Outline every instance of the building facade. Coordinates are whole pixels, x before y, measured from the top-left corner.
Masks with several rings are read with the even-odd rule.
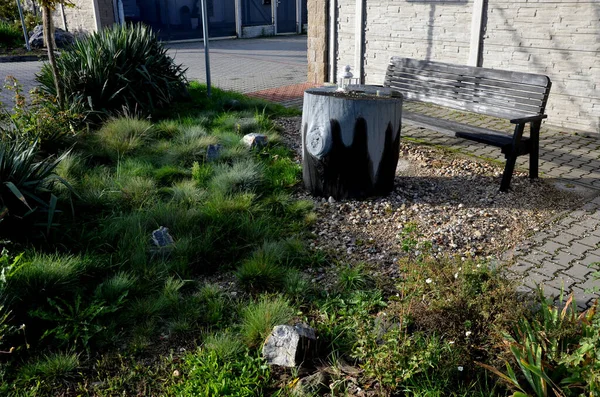
[[[144,23],[152,27],[163,40],[182,40],[202,38],[203,31],[200,0],[74,0],[75,6],[57,10],[55,17],[56,26],[75,32],[92,32],[117,23]],[[307,17],[307,0],[206,0],[209,23],[209,37],[249,37],[301,33],[306,31]]]
[[[309,74],[309,81],[332,80],[342,66],[350,64],[366,83],[381,84],[390,56],[398,56],[549,75],[553,83],[547,108],[548,123],[590,133],[600,134],[600,0],[324,0],[309,0],[309,8],[317,13],[311,16],[311,23],[320,19],[326,23],[326,29],[309,31],[309,70],[321,72]]]

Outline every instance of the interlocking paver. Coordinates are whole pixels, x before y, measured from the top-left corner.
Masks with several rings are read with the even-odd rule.
[[[553,256],[552,260],[556,262],[560,263],[564,265],[568,265],[580,258],[583,257],[584,253],[579,254],[581,255],[576,255],[566,250],[570,249],[570,247],[569,247],[569,248],[560,250]]]
[[[586,265],[580,264],[581,263],[577,263],[573,265],[568,269],[568,274],[574,278],[583,281],[587,280],[591,273],[593,273],[594,269]]]
[[[566,246],[569,246],[572,241],[578,239],[578,236],[573,235],[566,233],[561,233],[551,238],[551,241],[553,241]],[[571,220],[576,221],[575,219],[571,218],[566,218]],[[563,224],[562,220],[560,224]]]
[[[588,253],[591,249],[590,247],[579,242],[582,240],[580,240],[572,242],[568,247],[566,251],[578,259],[580,259],[584,257],[586,253]]]
[[[554,254],[561,249],[566,248],[566,246],[553,241],[548,241],[538,249],[542,250],[540,251],[546,252],[550,254]]]
[[[591,234],[577,241],[581,244],[583,244],[588,246],[592,248],[597,248],[600,243],[600,236],[594,235],[595,234]],[[596,219],[595,220],[595,221],[600,222],[600,220]]]
[[[588,253],[584,258],[578,261],[581,265],[588,266],[593,264],[600,263],[600,256],[595,255],[591,253]]]

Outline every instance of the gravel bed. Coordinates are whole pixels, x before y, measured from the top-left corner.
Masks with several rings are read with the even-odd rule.
[[[318,219],[313,228],[315,238],[313,243],[316,248],[331,250],[347,260],[379,265],[384,274],[396,275],[396,259],[405,254],[401,245],[407,240],[406,229],[414,225],[417,233],[412,237],[418,242],[416,251],[430,244],[434,254],[446,254],[477,258],[499,259],[504,252],[522,242],[531,234],[539,230],[563,211],[576,207],[584,198],[559,189],[543,179],[531,182],[526,173],[516,172],[512,181],[512,190],[507,193],[498,192],[503,165],[488,162],[441,149],[402,141],[394,192],[387,197],[364,200],[346,200],[338,202],[325,198],[313,198],[302,188],[298,194],[300,198],[311,200],[315,203]],[[297,161],[301,161],[300,117],[277,119],[283,142],[297,153]]]

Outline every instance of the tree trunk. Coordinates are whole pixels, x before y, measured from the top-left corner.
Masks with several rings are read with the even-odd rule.
[[[371,88],[372,93],[336,93],[334,88],[317,88],[305,91],[302,126],[303,162],[303,177],[305,186],[315,195],[338,199],[349,198],[363,198],[376,195],[385,195],[393,190],[396,168],[399,156],[402,103],[402,96],[384,88],[377,88],[381,96],[375,96],[375,88]],[[369,87],[363,87],[363,91],[369,91]]]
[[[51,9],[47,6],[42,6],[43,34],[48,53],[48,59],[50,66],[53,75],[58,105],[62,107],[64,103],[60,80],[56,63],[55,52],[54,29]]]

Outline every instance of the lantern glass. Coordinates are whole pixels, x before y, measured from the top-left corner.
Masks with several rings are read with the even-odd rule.
[[[347,91],[348,86],[350,85],[359,84],[359,79],[354,77],[350,70],[351,70],[351,68],[348,64],[344,69],[344,71],[339,74],[337,83],[338,87],[337,91]]]

